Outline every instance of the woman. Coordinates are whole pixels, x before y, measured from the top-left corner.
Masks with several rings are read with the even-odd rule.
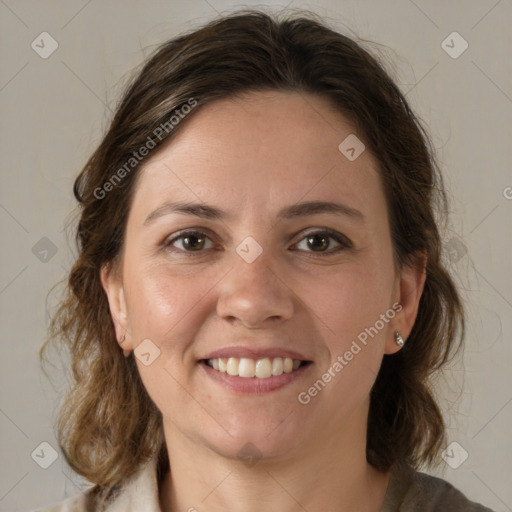
[[[417,472],[420,465],[435,465],[445,441],[445,427],[428,379],[456,353],[463,335],[463,309],[451,278],[443,267],[436,214],[446,211],[442,182],[428,139],[399,90],[375,59],[352,40],[332,30],[312,16],[276,19],[260,12],[238,12],[165,44],[152,56],[124,95],[107,134],[76,180],[74,192],[82,210],[77,232],[79,255],[69,277],[68,295],[53,319],[50,339],[63,341],[70,351],[75,382],[58,417],[58,442],[70,467],[96,485],[84,493],[45,510],[170,511],[262,510],[411,511],[488,511],[442,480]]]

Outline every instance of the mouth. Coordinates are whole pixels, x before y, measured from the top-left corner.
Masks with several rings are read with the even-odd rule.
[[[289,357],[267,357],[256,359],[241,357],[218,357],[220,358],[203,359],[200,362],[217,372],[226,374],[233,377],[239,377],[249,379],[268,379],[285,374],[290,374],[295,372],[302,368],[311,364],[311,361],[297,359],[293,359]]]
[[[220,386],[239,396],[262,395],[276,391],[297,382],[305,376],[313,365],[312,361],[296,359],[285,357],[261,357],[257,359],[242,357],[217,357],[199,360],[199,366],[211,381]]]

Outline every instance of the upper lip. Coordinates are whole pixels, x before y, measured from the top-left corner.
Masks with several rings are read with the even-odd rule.
[[[279,348],[274,346],[267,348],[260,348],[237,346],[233,346],[229,347],[225,347],[211,352],[201,359],[206,359],[227,358],[231,357],[255,359],[256,360],[266,358],[276,358],[274,357],[289,358],[304,361],[309,361],[309,359],[303,355],[295,351],[287,349]]]

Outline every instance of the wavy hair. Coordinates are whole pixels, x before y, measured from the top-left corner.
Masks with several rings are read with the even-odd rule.
[[[367,461],[380,470],[388,470],[395,462],[406,461],[414,467],[435,465],[445,438],[445,423],[431,388],[431,376],[461,348],[464,330],[464,313],[456,288],[441,259],[440,220],[447,218],[447,199],[431,141],[404,97],[379,60],[354,39],[341,34],[311,13],[270,15],[260,11],[241,11],[215,20],[197,30],[175,38],[158,47],[126,89],[104,137],[74,182],[74,194],[78,202],[79,220],[76,232],[78,255],[67,280],[66,293],[52,317],[48,337],[40,351],[41,359],[51,342],[69,350],[73,382],[60,409],[56,427],[58,443],[70,467],[95,485],[91,493],[99,503],[115,495],[126,480],[148,459],[158,453],[160,473],[169,467],[160,413],[142,385],[133,354],[126,360],[118,346],[105,292],[100,281],[100,267],[117,263],[140,163],[136,163],[106,195],[98,192],[154,134],[193,98],[198,102],[193,112],[158,140],[151,156],[203,106],[215,100],[259,90],[284,90],[326,97],[336,109],[353,123],[378,162],[389,211],[395,266],[412,265],[419,251],[427,254],[426,279],[416,322],[404,348],[392,356],[385,355],[370,396],[367,441]]]

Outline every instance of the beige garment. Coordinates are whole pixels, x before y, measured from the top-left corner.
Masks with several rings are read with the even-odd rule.
[[[493,512],[490,509],[468,500],[463,494],[446,481],[413,470],[405,464],[399,464],[393,467],[388,488],[383,505],[380,512]],[[156,462],[156,456],[151,461],[129,480],[117,497],[105,510],[105,512],[162,512],[159,504]],[[87,505],[86,492],[33,512],[90,512],[95,509]],[[201,510],[205,508],[192,503],[188,510],[194,510],[194,504]]]

